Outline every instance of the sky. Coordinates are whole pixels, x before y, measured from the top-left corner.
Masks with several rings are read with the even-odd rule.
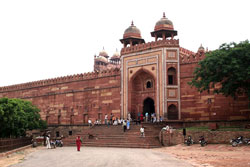
[[[51,78],[82,73],[93,71],[94,55],[97,55],[104,48],[110,57],[115,53],[116,49],[121,50],[122,46],[119,40],[123,37],[124,30],[131,25],[132,19],[135,26],[140,29],[142,37],[147,43],[155,40],[150,34],[154,29],[155,23],[162,18],[164,12],[166,13],[166,17],[173,22],[174,29],[178,31],[178,36],[175,38],[180,40],[180,46],[190,50],[196,52],[201,44],[211,50],[217,49],[222,43],[239,42],[247,39],[250,40],[250,0],[244,0],[152,0],[122,0],[93,0],[89,1],[79,0],[0,0],[0,86],[6,86]]]

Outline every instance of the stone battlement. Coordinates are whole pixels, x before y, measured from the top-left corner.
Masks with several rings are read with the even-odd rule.
[[[179,47],[179,39],[171,39],[167,40],[164,40],[154,41],[146,43],[138,44],[137,45],[124,48],[122,48],[121,53],[121,55],[137,52],[145,50],[157,48],[162,47]]]
[[[180,64],[196,63],[197,63],[205,58],[205,52],[198,52],[196,53],[181,47],[180,48]]]
[[[61,77],[54,78],[42,80],[30,82],[25,83],[21,84],[12,85],[8,86],[0,87],[0,92],[6,92],[15,90],[31,88],[33,87],[46,86],[48,85],[61,83],[70,82],[82,80],[94,79],[98,78],[105,77],[113,75],[120,75],[120,70],[117,68],[112,68],[114,69],[104,70],[99,72],[93,71],[95,72],[90,72],[78,74],[65,76]]]

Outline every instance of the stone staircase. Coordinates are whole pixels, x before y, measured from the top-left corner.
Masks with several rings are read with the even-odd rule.
[[[141,124],[144,126],[145,130],[145,137],[141,137],[139,128],[140,130],[141,125],[131,124],[130,129],[123,133],[123,129],[121,125],[115,126],[111,125],[109,126],[105,125],[95,126],[83,130],[77,134],[68,137],[64,139],[63,140],[65,146],[76,146],[75,141],[77,136],[80,136],[83,140],[82,146],[103,147],[107,147],[140,148],[157,148],[162,146],[159,140],[159,133],[161,129],[164,125],[160,125],[145,123]]]

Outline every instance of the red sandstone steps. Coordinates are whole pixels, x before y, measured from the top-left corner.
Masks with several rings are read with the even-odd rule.
[[[126,144],[128,145],[124,144],[97,144],[99,145],[88,143],[89,144],[85,143],[84,142],[83,146],[94,147],[111,147],[126,148],[158,148],[162,146],[151,145],[141,144],[143,145],[133,144]]]
[[[156,144],[160,143],[158,141],[158,137],[148,137],[140,138],[142,137],[126,138],[117,138],[115,139],[107,137],[108,138],[101,138],[85,139],[84,137],[83,142],[92,142],[101,143],[99,142],[106,143],[113,143],[117,142],[122,143],[130,143],[134,142],[139,143],[148,143],[148,142]],[[63,143],[75,143],[75,139],[67,139],[63,141],[65,142]]]
[[[89,129],[84,129],[80,132],[74,135],[64,139],[63,141],[65,146],[75,146],[75,140],[77,136],[81,136],[83,139],[83,146],[102,147],[114,147],[135,148],[154,148],[161,147],[161,143],[159,141],[159,133],[163,125],[145,124],[142,125],[145,127],[145,137],[140,137],[140,133],[139,128],[140,130],[141,125],[131,125],[130,129],[125,132],[123,132],[123,130],[121,126],[111,126],[113,125],[107,126],[106,125],[90,127]],[[89,138],[90,136],[91,134],[91,138]]]
[[[83,146],[100,147],[115,147],[132,148],[158,148],[162,146],[160,145],[155,144],[141,143],[117,143],[119,142],[113,143],[104,143],[88,142],[83,142],[82,144]],[[73,143],[71,143],[67,146],[74,146],[76,145],[75,142]]]
[[[101,138],[87,139],[83,139],[83,143],[87,142],[96,143],[96,144],[101,143],[118,143],[122,144],[133,143],[138,143],[147,144],[149,143],[155,145],[159,145],[159,141],[157,137],[146,137],[144,138],[138,137],[136,138],[116,138],[118,139],[107,138],[99,139]],[[75,139],[66,139],[68,140],[64,140],[64,144],[67,145],[75,144]]]

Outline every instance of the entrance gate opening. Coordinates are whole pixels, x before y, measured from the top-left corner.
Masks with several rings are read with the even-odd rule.
[[[154,100],[151,98],[146,98],[143,103],[143,116],[145,116],[145,112],[146,114],[147,112],[150,117],[152,113],[156,113],[155,112]]]

